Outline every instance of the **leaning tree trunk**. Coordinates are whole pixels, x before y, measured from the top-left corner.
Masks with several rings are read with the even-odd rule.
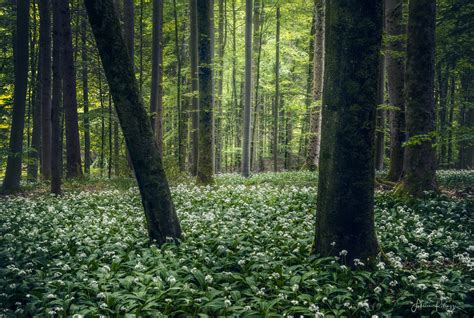
[[[213,83],[212,76],[212,51],[211,44],[212,25],[211,12],[213,12],[210,0],[197,0],[198,45],[199,61],[199,147],[197,173],[197,182],[200,184],[211,184],[214,182],[213,177],[213,105],[212,87]]]
[[[324,48],[325,42],[324,38],[325,26],[325,0],[315,0],[315,24],[313,58],[313,98],[316,105],[311,107],[310,116],[310,132],[308,146],[308,152],[306,160],[306,164],[309,170],[315,171],[318,165],[320,148],[321,120],[321,107],[319,104],[322,97],[323,89],[324,54]]]
[[[59,37],[61,41],[61,51],[62,67],[61,67],[63,83],[63,98],[65,114],[66,138],[66,156],[67,160],[66,169],[66,177],[71,178],[82,176],[81,158],[80,147],[76,89],[76,77],[73,54],[71,23],[71,18],[69,6],[69,0],[58,1],[61,18],[61,24]]]
[[[405,81],[405,93],[407,142],[405,148],[404,170],[402,179],[397,187],[397,192],[417,196],[423,196],[424,192],[437,190],[436,177],[436,155],[433,145],[435,129],[435,116],[433,92],[434,88],[434,64],[435,42],[435,17],[436,5],[434,0],[419,0],[409,2],[409,12],[407,36],[407,53]]]
[[[52,71],[52,90],[51,113],[51,186],[51,192],[58,195],[61,194],[62,161],[62,130],[61,119],[63,115],[61,104],[62,81],[61,72],[62,64],[60,44],[60,32],[61,16],[59,12],[59,2],[62,0],[52,0],[53,24],[53,28]]]
[[[119,119],[130,155],[140,192],[145,213],[150,240],[160,245],[170,240],[177,241],[182,235],[180,226],[171,197],[170,191],[160,155],[146,110],[140,97],[137,81],[134,75],[132,62],[125,43],[120,33],[120,23],[114,10],[112,0],[84,0],[99,52],[109,85]]]
[[[353,0],[349,1],[327,0],[325,41],[326,51],[322,117],[323,116],[320,164],[320,175],[318,185],[318,198],[316,220],[316,233],[313,252],[323,256],[338,256],[341,250],[349,251],[344,260],[349,267],[355,265],[354,260],[359,259],[363,262],[373,262],[379,251],[374,226],[374,148],[375,118],[377,102],[377,78],[382,29],[382,1]]]
[[[242,161],[242,177],[250,177],[250,146],[251,118],[252,84],[252,17],[253,5],[252,0],[246,0],[246,11],[245,34],[245,89],[244,106],[243,129]]]
[[[13,109],[11,130],[9,146],[10,152],[8,156],[5,177],[3,181],[3,191],[7,192],[11,192],[19,189],[22,169],[23,136],[27,89],[28,71],[28,51],[29,11],[29,0],[17,0],[16,32],[14,42],[14,71],[15,81],[14,86]]]
[[[385,51],[386,62],[388,98],[388,104],[394,108],[389,110],[390,130],[390,158],[389,171],[387,179],[395,182],[399,181],[403,171],[404,151],[402,146],[405,141],[405,111],[404,88],[405,59],[404,44],[401,38],[405,31],[402,23],[403,17],[403,0],[385,0],[385,24],[387,40],[386,53]]]

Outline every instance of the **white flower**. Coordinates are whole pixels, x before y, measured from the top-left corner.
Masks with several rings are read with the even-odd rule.
[[[380,270],[384,270],[385,268],[385,264],[384,262],[380,262],[377,264],[377,268]]]
[[[367,300],[363,300],[365,301],[358,302],[357,307],[360,308],[364,308],[369,309],[369,305]]]
[[[344,256],[345,256],[349,253],[348,252],[347,250],[341,250],[339,253],[339,255]]]
[[[293,292],[294,292],[298,291],[299,287],[299,285],[298,284],[294,284],[291,288]]]
[[[105,309],[109,306],[105,303],[102,303],[98,306],[102,309]]]
[[[48,294],[46,297],[46,298],[51,299],[53,299],[57,297],[53,294]]]
[[[319,311],[319,307],[314,304],[311,304],[309,308],[310,311],[315,312]]]
[[[336,244],[337,243],[333,241],[330,245],[334,247]]]
[[[176,284],[176,278],[173,276],[169,276],[167,279],[167,280],[172,286],[175,282]]]
[[[232,303],[231,302],[229,299],[225,299],[224,302],[225,307],[227,307],[231,306]]]
[[[418,284],[417,287],[419,289],[424,290],[428,287],[424,284]]]
[[[213,277],[210,275],[206,275],[205,277],[205,281],[210,284],[211,283],[213,282]]]
[[[296,300],[291,300],[291,302],[293,305],[297,305],[299,302]]]
[[[411,283],[412,282],[416,280],[416,277],[412,275],[410,275],[409,277],[408,275],[408,279]]]
[[[377,294],[378,294],[383,290],[378,286],[374,288],[374,292]]]
[[[360,261],[361,260],[356,258],[352,261],[354,261],[354,265],[357,266],[362,266],[366,265],[364,263]]]
[[[388,284],[393,287],[394,287],[399,283],[395,280],[392,281]]]
[[[101,293],[97,294],[97,298],[102,299],[106,298],[106,296],[104,292],[99,292]]]

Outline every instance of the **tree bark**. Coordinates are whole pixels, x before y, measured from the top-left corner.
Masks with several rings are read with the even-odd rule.
[[[63,98],[65,114],[66,140],[66,156],[67,160],[66,169],[66,177],[73,178],[82,176],[80,145],[77,107],[76,84],[76,73],[74,64],[72,40],[71,22],[71,18],[68,0],[58,2],[61,18],[61,24],[59,37],[61,41],[61,50],[62,68],[61,66],[63,85]]]
[[[211,15],[213,11],[210,0],[197,0],[198,47],[199,61],[199,147],[197,173],[197,182],[204,185],[214,183],[213,176],[213,111],[213,92],[212,51],[211,45],[212,23]]]
[[[280,109],[279,105],[280,99],[280,61],[279,63],[280,57],[280,7],[277,3],[276,14],[276,48],[275,53],[276,57],[275,68],[275,91],[273,107],[273,141],[272,145],[273,163],[273,171],[276,172],[278,171],[278,113]]]
[[[182,119],[183,117],[183,113],[181,99],[181,67],[182,69],[181,61],[181,57],[179,41],[178,16],[177,15],[176,0],[173,0],[173,7],[175,34],[175,54],[177,62],[177,95],[176,99],[178,120],[178,165],[181,172],[185,171],[185,139],[183,133],[185,124]]]
[[[163,76],[163,70],[162,66],[163,62],[162,54],[163,22],[163,0],[153,0],[153,23],[152,46],[152,80],[151,101],[150,110],[152,114],[152,128],[154,129],[157,142],[160,153],[162,152],[163,140],[163,111],[162,94],[163,90],[162,86]]]
[[[3,181],[3,191],[8,192],[17,191],[20,187],[20,182],[22,170],[23,134],[25,119],[26,96],[27,92],[28,70],[28,55],[29,7],[29,0],[18,0],[17,3],[16,31],[14,41],[14,73],[15,79],[14,86],[13,107],[12,122],[10,135],[9,148],[10,152],[8,156],[5,177]]]
[[[224,60],[224,54],[226,38],[226,0],[219,0],[218,5],[219,10],[218,29],[219,36],[218,37],[218,58],[219,66],[217,76],[218,76],[217,93],[217,101],[216,105],[218,114],[216,120],[216,171],[221,171],[222,152],[223,136],[222,125],[222,121],[223,113],[222,115],[223,99],[223,92]]]
[[[135,72],[134,57],[134,39],[135,35],[134,28],[134,14],[135,16],[134,0],[123,0],[123,7],[124,37],[128,51],[130,55],[132,63],[133,69]]]
[[[343,260],[348,266],[354,266],[354,260],[358,259],[365,263],[374,261],[379,251],[374,226],[374,148],[375,119],[377,100],[377,78],[382,30],[382,0],[375,1],[359,0],[343,1],[327,0],[325,41],[326,51],[322,115],[324,119],[322,123],[320,170],[318,185],[318,198],[316,220],[316,232],[313,252],[323,256],[338,256],[341,250],[349,251]]]
[[[192,128],[191,132],[192,138],[192,160],[191,173],[193,176],[197,176],[199,145],[199,95],[198,58],[198,39],[197,4],[197,0],[189,0],[190,12],[190,53],[191,75],[192,103],[191,107],[192,121]]]
[[[383,170],[384,165],[385,145],[385,109],[377,109],[376,114],[376,137],[375,142],[376,146],[375,157],[375,166],[376,170]],[[379,59],[379,63],[377,93],[377,105],[381,105],[384,104],[385,74],[385,64],[384,57],[381,53]]]
[[[179,221],[175,211],[159,151],[149,119],[139,94],[138,84],[134,75],[132,62],[124,41],[120,34],[120,25],[116,14],[113,9],[113,0],[84,0],[99,52],[116,108],[119,119],[130,155],[143,203],[150,240],[160,245],[170,240],[177,242],[182,236]]]
[[[459,169],[470,169],[474,168],[474,142],[466,135],[471,134],[474,128],[474,109],[472,105],[474,101],[474,87],[473,83],[474,73],[469,68],[462,73],[460,78],[462,99],[461,100],[460,122],[463,133],[459,139]]]
[[[84,167],[85,173],[90,173],[91,158],[90,139],[90,125],[89,112],[88,71],[88,64],[87,41],[87,18],[84,13],[81,18],[81,42],[82,46],[81,50],[82,66],[83,105],[84,109],[83,119],[84,129]]]
[[[441,61],[438,63],[437,74],[438,82],[439,104],[438,114],[439,130],[439,136],[437,142],[439,150],[438,157],[438,163],[441,168],[445,168],[446,152],[447,151],[446,144],[446,139],[447,109],[448,105],[447,101],[448,93],[449,72],[448,65],[443,70],[443,64]]]
[[[405,141],[405,110],[404,89],[405,61],[404,42],[401,38],[405,31],[403,24],[403,0],[385,0],[385,25],[387,37],[386,58],[387,84],[389,106],[397,108],[389,110],[390,132],[390,157],[389,172],[387,178],[389,181],[398,182],[402,174],[404,158],[404,150],[402,146]]]
[[[51,0],[39,0],[40,30],[40,68],[40,76],[41,88],[40,92],[41,98],[41,164],[42,179],[47,180],[51,178],[51,127]]]
[[[315,0],[315,27],[314,40],[313,75],[313,98],[315,105],[311,108],[310,117],[310,132],[308,146],[308,152],[306,160],[306,165],[310,171],[315,171],[318,167],[320,147],[321,123],[321,108],[320,101],[322,97],[323,91],[324,56],[325,42],[325,0]]]
[[[252,0],[246,0],[245,39],[245,88],[244,105],[243,128],[242,163],[242,177],[250,177],[250,149],[251,115],[252,89],[252,24],[253,2]]]
[[[259,112],[260,105],[258,100],[259,96],[260,65],[261,49],[261,34],[260,25],[263,25],[260,11],[263,10],[263,2],[261,5],[260,0],[255,0],[253,10],[254,10],[253,19],[252,60],[253,58],[252,67],[252,74],[253,104],[254,102],[253,110],[252,129],[251,127],[252,134],[251,138],[250,159],[250,168],[257,171],[257,161],[256,159],[258,150],[257,149],[259,145],[259,128],[258,121],[262,120],[259,115],[260,111]]]
[[[61,119],[63,115],[61,104],[62,100],[61,96],[62,90],[62,66],[60,33],[61,23],[61,15],[59,9],[59,2],[62,0],[52,0],[53,24],[53,41],[52,56],[53,60],[52,67],[52,90],[51,113],[51,125],[52,129],[51,140],[51,192],[58,195],[61,194],[62,160],[62,130]]]
[[[404,169],[403,176],[397,188],[397,192],[417,196],[423,196],[425,191],[437,191],[436,176],[436,155],[433,145],[433,141],[435,129],[435,116],[433,92],[434,88],[434,62],[435,40],[435,17],[436,5],[434,0],[410,1],[409,8],[408,28],[407,35],[407,53],[405,83],[405,93],[407,142],[405,149]]]
[[[448,126],[447,155],[447,169],[450,169],[454,166],[452,165],[453,159],[453,120],[454,116],[455,96],[455,84],[456,80],[455,75],[451,75],[450,82],[450,102],[449,109],[448,122],[449,128]]]

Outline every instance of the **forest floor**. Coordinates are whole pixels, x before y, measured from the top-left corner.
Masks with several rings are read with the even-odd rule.
[[[376,271],[369,271],[362,264],[355,270],[349,270],[343,256],[335,258],[313,258],[309,254],[314,234],[314,222],[317,176],[308,172],[266,173],[244,179],[236,175],[219,175],[216,186],[198,187],[184,180],[173,183],[172,194],[186,239],[180,246],[166,245],[161,248],[149,247],[138,189],[131,180],[115,179],[91,179],[65,184],[66,193],[59,198],[46,193],[46,187],[34,187],[19,195],[0,198],[0,317],[33,316],[81,317],[86,316],[150,317],[171,316],[323,316],[375,317],[427,315],[472,317],[474,300],[473,265],[474,245],[472,241],[474,198],[466,189],[474,185],[474,171],[445,171],[439,173],[438,179],[446,194],[431,194],[424,200],[400,200],[387,191],[377,191],[375,212],[377,235],[387,259],[378,262]]]

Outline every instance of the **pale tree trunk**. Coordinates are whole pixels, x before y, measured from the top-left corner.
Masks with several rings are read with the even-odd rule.
[[[216,118],[216,171],[221,171],[222,152],[223,142],[222,120],[223,94],[223,87],[224,65],[224,54],[226,38],[226,0],[219,0],[218,5],[219,10],[218,29],[218,60],[219,66],[217,75],[218,79],[217,90],[218,88],[217,95],[218,94],[216,102],[218,116]]]
[[[196,177],[197,173],[199,144],[199,90],[198,65],[198,43],[197,4],[197,0],[189,0],[190,8],[190,54],[191,78],[192,100],[192,111],[191,109],[192,125],[191,133],[192,139],[192,159],[191,174]]]
[[[252,83],[252,21],[253,5],[252,0],[246,0],[245,45],[245,89],[244,106],[243,129],[242,161],[242,176],[246,177],[250,177],[250,143],[251,121]]]
[[[398,192],[416,196],[423,196],[425,191],[437,191],[436,174],[436,155],[433,143],[435,128],[435,114],[433,93],[434,89],[434,65],[435,43],[435,24],[436,6],[434,0],[410,1],[407,37],[407,53],[405,81],[407,145],[405,147],[405,153],[403,177],[397,187]]]
[[[324,56],[325,44],[325,0],[315,0],[315,28],[314,39],[315,43],[314,48],[313,71],[313,98],[315,105],[311,107],[310,118],[310,130],[308,146],[308,152],[306,160],[306,164],[309,170],[315,171],[318,165],[320,148],[321,122],[321,102],[323,91]]]
[[[120,26],[119,21],[113,9],[112,0],[84,0],[91,25],[96,41],[119,119],[130,155],[141,196],[145,214],[150,241],[160,245],[168,241],[178,241],[182,236],[180,225],[172,200],[168,184],[163,167],[161,158],[150,122],[139,93],[138,84],[134,75],[132,62],[125,43],[120,34]]]
[[[272,145],[273,163],[273,171],[278,172],[278,113],[280,109],[279,105],[280,99],[280,61],[279,63],[280,57],[280,7],[277,3],[276,14],[276,48],[275,52],[276,56],[275,69],[275,91],[273,107],[273,141]]]
[[[319,164],[318,196],[316,220],[316,231],[313,252],[323,257],[338,256],[341,250],[349,251],[343,260],[349,266],[355,266],[354,260],[358,259],[366,264],[374,262],[379,252],[374,225],[374,150],[375,121],[377,102],[377,77],[382,34],[382,0],[368,2],[363,0],[341,1],[327,0],[325,41],[326,49],[325,70],[322,115],[324,119],[322,123],[321,154]]]
[[[259,56],[261,48],[260,41],[259,42],[261,30],[260,29],[261,20],[260,9],[260,0],[254,0],[253,28],[252,51],[252,84],[253,100],[254,104],[253,109],[253,116],[252,123],[251,132],[250,165],[251,169],[256,170],[256,158],[258,143],[258,121],[262,119],[259,117],[259,104],[258,99],[259,95],[259,87],[258,89],[259,82],[260,60],[260,56]]]
[[[404,51],[404,45],[403,41],[400,37],[405,31],[403,24],[403,0],[385,0],[385,24],[387,40],[386,53],[385,51],[387,77],[388,99],[389,106],[397,108],[389,110],[390,124],[390,158],[389,171],[387,179],[395,182],[399,181],[403,171],[404,151],[402,146],[405,141],[405,111],[404,88],[405,64]]]
[[[212,29],[212,20],[211,15],[213,11],[210,0],[197,0],[198,45],[199,61],[199,150],[198,155],[197,178],[198,184],[210,184],[214,183],[213,174],[213,120],[213,98],[212,94],[213,90],[212,69],[212,43],[211,39]]]
[[[25,114],[28,74],[28,49],[29,11],[29,0],[18,0],[16,10],[17,14],[16,19],[16,30],[14,42],[14,72],[15,80],[14,85],[13,108],[9,147],[10,152],[8,156],[5,177],[3,181],[3,191],[8,192],[17,191],[20,187],[20,183],[22,168],[23,138],[23,133],[25,121]]]

